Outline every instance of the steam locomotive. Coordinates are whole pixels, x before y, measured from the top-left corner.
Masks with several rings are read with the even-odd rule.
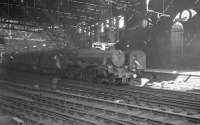
[[[96,49],[90,48],[92,49],[78,49],[64,48],[66,49],[53,50],[36,52],[16,53],[8,53],[4,55],[3,65],[9,69],[28,71],[53,75],[57,75],[60,77],[66,77],[70,79],[73,79],[89,81],[94,81],[103,83],[118,84],[125,84],[129,83],[133,79],[142,76],[140,72],[146,68],[146,56],[144,52],[139,50],[128,51],[114,50],[104,51]]]

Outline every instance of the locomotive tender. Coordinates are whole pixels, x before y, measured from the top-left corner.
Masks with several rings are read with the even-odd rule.
[[[125,84],[130,83],[132,79],[141,76],[140,71],[146,69],[146,56],[144,52],[139,50],[128,51],[114,50],[104,51],[91,48],[92,49],[78,49],[64,48],[66,49],[43,51],[38,52],[14,53],[9,53],[5,54],[3,63],[7,68],[12,69],[18,70],[29,71],[54,75],[58,75],[60,77],[66,77],[70,79],[75,79],[89,81],[104,82],[114,84]]]

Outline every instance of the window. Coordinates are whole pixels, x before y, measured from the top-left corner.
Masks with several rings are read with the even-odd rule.
[[[118,16],[119,20],[119,27],[118,25],[119,29],[124,28],[125,25],[124,16],[120,16],[122,15]]]
[[[177,21],[181,21],[185,22],[194,17],[197,13],[195,10],[191,9],[186,9],[188,10],[184,10],[178,13],[175,17],[173,21],[176,22]]]

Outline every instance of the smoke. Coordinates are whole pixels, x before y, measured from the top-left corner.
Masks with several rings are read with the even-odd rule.
[[[149,8],[149,4],[150,0],[146,0],[146,11],[150,10],[149,9],[148,6]]]

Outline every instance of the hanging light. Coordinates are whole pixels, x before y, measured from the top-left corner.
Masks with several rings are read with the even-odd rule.
[[[46,44],[45,43],[41,46],[46,47]]]
[[[113,24],[116,25],[116,17],[114,17],[113,20]]]
[[[102,23],[101,26],[101,32],[104,32],[104,23]]]
[[[110,27],[109,26],[109,24],[110,20],[108,18],[106,21],[106,28]]]
[[[80,33],[82,32],[82,28],[80,26],[78,29],[79,34]]]

